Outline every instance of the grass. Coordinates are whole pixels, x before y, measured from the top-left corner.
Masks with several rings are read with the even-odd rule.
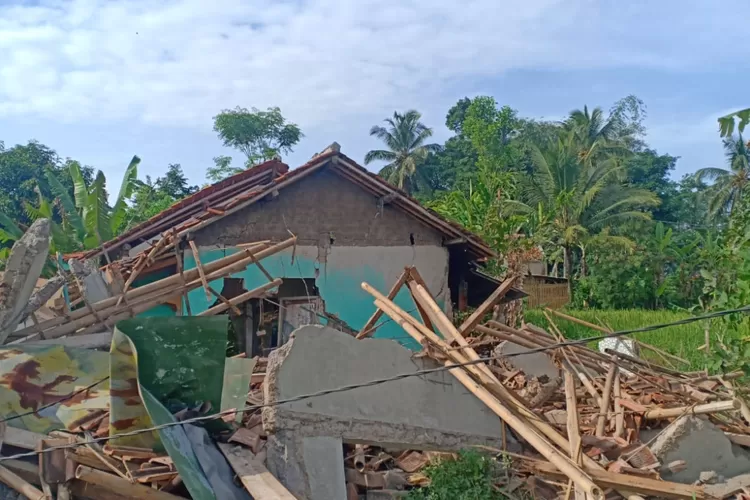
[[[634,334],[633,337],[641,341],[683,358],[691,362],[690,369],[698,370],[703,368],[705,363],[705,353],[696,349],[704,344],[704,322],[697,322],[684,325],[670,327],[649,332]],[[604,323],[616,331],[672,322],[690,317],[689,313],[661,310],[628,309],[630,310],[564,310],[565,313],[594,324]],[[579,339],[599,335],[598,331],[552,316],[553,320],[568,339]],[[526,321],[547,329],[548,324],[542,310],[527,310],[525,313]],[[660,361],[660,357],[655,357],[650,353],[641,351],[641,355],[655,361]],[[688,369],[683,365],[678,369]],[[596,344],[590,347],[596,348]]]

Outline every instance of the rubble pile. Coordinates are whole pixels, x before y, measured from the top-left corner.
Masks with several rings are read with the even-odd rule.
[[[704,372],[685,373],[606,347],[600,353],[583,344],[566,342],[550,317],[554,334],[528,323],[517,329],[495,321],[479,324],[498,299],[493,296],[458,328],[452,324],[422,285],[407,276],[404,283],[419,308],[421,322],[392,302],[398,289],[385,296],[364,282],[362,287],[373,296],[376,307],[395,321],[424,348],[421,354],[445,366],[464,365],[449,372],[498,415],[525,447],[522,453],[500,448],[496,453],[513,458],[516,472],[529,474],[527,484],[535,496],[567,498],[572,492],[597,498],[620,496],[627,498],[653,496],[665,498],[724,498],[741,493],[750,486],[750,475],[737,475],[748,470],[750,454],[736,446],[750,445],[750,411],[731,382],[741,373],[711,376]],[[675,430],[685,427],[687,421],[711,431],[710,440],[703,431],[704,447],[695,446],[689,456],[677,456],[671,448],[680,449],[679,442],[694,432]],[[725,447],[722,464],[708,450]],[[672,446],[654,446],[666,438],[678,442]],[[498,293],[511,288],[513,277],[500,286]],[[723,468],[724,473],[717,473],[713,467]]]
[[[0,351],[0,483],[26,498],[283,499],[339,500],[400,498],[412,489],[431,486],[427,466],[456,458],[461,449],[476,449],[493,457],[504,472],[494,486],[507,496],[552,499],[730,498],[750,496],[750,411],[736,383],[741,373],[718,375],[678,370],[685,360],[561,313],[548,311],[550,332],[529,323],[515,328],[488,317],[517,279],[511,276],[457,327],[443,310],[414,267],[407,267],[387,295],[364,282],[361,288],[373,298],[376,311],[358,332],[336,326],[336,319],[297,328],[282,346],[269,350],[268,357],[227,356],[227,323],[219,315],[253,298],[265,297],[282,283],[261,265],[263,259],[296,246],[296,239],[247,243],[237,252],[203,265],[194,245],[190,244],[197,267],[185,271],[173,253],[177,238],[169,234],[134,257],[111,261],[102,268],[76,260],[49,282],[37,283],[46,257],[49,226],[39,222],[14,248],[0,286],[0,335],[8,341]],[[253,265],[269,280],[262,286],[228,299],[208,286],[211,281],[231,275]],[[590,326],[607,336],[597,349],[564,338],[551,315]],[[371,338],[379,325],[393,321],[422,348],[412,351],[388,338]],[[180,318],[139,318],[154,306],[176,302],[188,308]],[[202,287],[213,306],[193,316],[184,294]],[[140,277],[166,264],[177,265],[178,273],[135,286]],[[395,296],[405,291],[416,306],[414,314],[397,305]],[[649,350],[654,356],[642,359],[638,350]],[[279,311],[260,311],[261,318]]]

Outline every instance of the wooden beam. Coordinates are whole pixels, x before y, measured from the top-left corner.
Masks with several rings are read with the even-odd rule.
[[[194,241],[192,239],[188,242],[191,249],[199,275],[201,281],[204,288],[208,303],[212,301],[212,292],[208,284],[203,266],[201,262],[198,249]]]
[[[623,489],[645,495],[663,498],[692,500],[708,498],[703,487],[677,483],[630,475],[591,469],[587,471],[595,482],[602,487],[609,488]],[[529,464],[532,470],[538,473],[562,479],[568,478],[549,462],[536,461]]]
[[[294,496],[269,472],[260,460],[248,449],[224,443],[217,444],[232,468],[237,474],[240,481],[253,498],[265,500],[295,500]]]
[[[28,482],[23,479],[18,475],[3,466],[0,466],[0,481],[32,500],[41,500],[46,499],[45,493],[38,489]]]
[[[36,450],[39,442],[47,437],[47,436],[23,429],[8,426],[5,430],[3,440],[3,444],[31,450]]]
[[[427,290],[429,289],[421,275],[415,267],[411,266],[408,269],[411,280],[407,280],[406,284],[412,294],[412,298],[422,319],[423,324],[429,329],[433,329],[433,326],[429,316],[420,303],[414,297],[414,285],[415,283],[423,287]]]
[[[602,397],[600,401],[599,411],[596,428],[596,437],[603,437],[606,425],[608,419],[609,407],[611,399],[613,386],[615,378],[618,377],[618,366],[614,363],[612,363],[609,368],[606,379]]]
[[[506,279],[461,325],[458,329],[463,338],[472,331],[480,323],[482,319],[507,293],[512,287],[518,277],[516,274]]]
[[[210,316],[218,314],[226,310],[231,306],[235,306],[253,298],[261,296],[269,290],[279,286],[283,281],[278,278],[273,281],[233,298],[228,301],[228,304],[222,303],[206,310],[196,316]]]
[[[355,339],[361,339],[370,336],[374,326],[383,314],[383,310],[377,309],[363,327],[357,335]],[[387,296],[392,301],[406,282],[410,275],[409,270],[407,266],[391,288]]]
[[[177,500],[182,498],[160,490],[154,489],[144,485],[131,483],[127,480],[105,472],[85,466],[80,465],[76,468],[75,477],[82,481],[100,486],[122,496],[135,498],[157,500]]]

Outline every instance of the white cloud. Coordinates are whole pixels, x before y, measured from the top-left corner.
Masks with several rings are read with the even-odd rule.
[[[273,0],[170,0],[164,3],[145,0],[44,0],[34,7],[21,4],[0,9],[0,114],[7,116],[26,115],[67,123],[124,120],[160,125],[208,128],[216,111],[237,105],[263,107],[279,105],[288,117],[306,127],[355,115],[377,114],[400,107],[426,105],[442,98],[447,81],[494,76],[518,68],[605,68],[609,67],[686,68],[698,63],[714,63],[734,57],[733,38],[745,32],[733,29],[743,16],[734,9],[716,9],[707,3],[687,8],[677,1],[612,3],[593,0],[358,0],[277,1]],[[721,36],[721,50],[712,51],[705,40]]]

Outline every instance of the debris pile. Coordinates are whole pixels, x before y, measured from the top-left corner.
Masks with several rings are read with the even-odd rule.
[[[611,330],[548,309],[550,332],[529,323],[516,328],[488,318],[516,281],[509,277],[459,326],[453,324],[414,267],[407,267],[386,295],[365,282],[361,288],[374,299],[375,312],[357,333],[323,310],[327,326],[299,326],[282,346],[268,351],[268,357],[227,356],[227,320],[222,314],[253,298],[265,297],[282,284],[260,262],[296,245],[295,236],[279,243],[257,241],[212,262],[202,263],[195,243],[187,242],[197,267],[185,270],[174,249],[180,240],[174,230],[135,256],[112,261],[103,268],[74,260],[56,277],[40,285],[37,281],[45,263],[49,226],[40,221],[15,245],[0,284],[0,338],[12,341],[0,350],[0,482],[28,498],[283,499],[397,498],[412,488],[430,487],[427,465],[455,459],[461,449],[477,449],[496,457],[505,472],[494,486],[509,495],[545,498],[637,499],[646,498],[706,499],[750,495],[750,410],[735,384],[739,372],[720,376],[679,370],[686,361],[651,346],[612,334]],[[211,287],[211,281],[232,275],[254,265],[268,283],[228,299]],[[592,326],[606,337],[597,350],[564,338],[552,317]],[[393,321],[422,348],[413,352],[389,339],[370,338],[380,324]],[[186,308],[181,317],[147,318],[138,316],[163,303]],[[193,316],[186,293],[201,287],[212,306]],[[176,274],[142,283],[138,279],[165,266],[176,266]],[[258,325],[279,322],[279,310],[259,310]],[[414,315],[395,302],[404,289],[415,305]],[[58,314],[36,317],[42,306]],[[63,285],[65,307],[58,306]]]
[[[518,330],[495,321],[479,324],[498,299],[492,296],[459,327],[455,327],[423,286],[407,275],[404,282],[420,312],[421,322],[393,303],[398,287],[386,296],[364,282],[362,288],[372,295],[377,308],[398,323],[424,348],[421,354],[445,366],[453,376],[497,414],[513,435],[526,445],[523,454],[500,448],[497,453],[514,458],[516,472],[529,474],[527,484],[536,495],[568,497],[573,492],[598,498],[619,494],[623,497],[705,498],[731,496],[750,486],[750,476],[727,477],[748,469],[750,455],[740,449],[731,467],[721,463],[727,474],[720,479],[715,471],[699,469],[712,463],[700,455],[723,441],[727,449],[750,444],[750,411],[731,383],[740,373],[712,377],[703,372],[687,373],[661,366],[615,349],[605,348],[603,353],[564,339],[549,315],[553,334],[528,323]],[[687,422],[698,422],[713,433],[702,448],[682,457],[654,445],[660,437],[688,435],[692,432],[674,433]],[[514,283],[512,277],[497,290],[500,295]],[[689,468],[698,478],[683,474]]]

